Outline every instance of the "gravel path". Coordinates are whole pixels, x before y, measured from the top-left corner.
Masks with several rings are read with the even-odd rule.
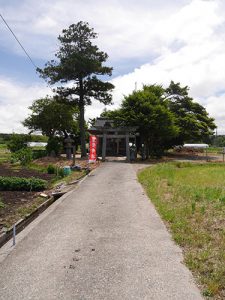
[[[17,244],[13,249],[10,242],[0,249],[0,299],[14,300],[38,299],[99,300],[104,299],[121,300],[141,299],[168,300],[195,300],[202,299],[198,289],[193,281],[192,275],[182,263],[182,254],[180,248],[173,243],[163,223],[137,181],[134,165],[120,162],[109,162],[103,164],[97,169],[72,192],[56,202],[22,232],[18,235]]]

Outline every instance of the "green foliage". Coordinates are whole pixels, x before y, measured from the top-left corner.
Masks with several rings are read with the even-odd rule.
[[[213,146],[216,147],[225,147],[225,136],[220,135],[218,136],[212,136],[210,141]]]
[[[0,133],[0,144],[4,144],[8,142],[11,138],[12,134],[2,133]]]
[[[64,29],[58,39],[60,43],[60,47],[56,55],[56,61],[52,60],[47,63],[44,69],[37,69],[41,77],[47,79],[50,84],[70,82],[73,83],[73,87],[61,87],[57,89],[57,93],[67,102],[68,102],[79,107],[79,121],[81,144],[82,156],[86,156],[85,139],[85,132],[84,107],[91,104],[93,98],[105,104],[110,104],[112,99],[110,92],[114,87],[111,83],[103,81],[97,76],[107,75],[111,75],[112,68],[104,66],[104,64],[108,57],[107,54],[99,50],[97,46],[93,44],[93,40],[97,38],[97,35],[87,22],[77,22],[79,23],[70,25],[68,29]]]
[[[48,138],[47,136],[39,135],[29,135],[30,139],[29,141],[34,142],[47,142]],[[0,133],[0,144],[4,144],[10,141],[10,140],[14,134]],[[22,136],[25,134],[16,134],[18,135],[22,135]]]
[[[4,191],[33,191],[39,191],[45,189],[47,186],[47,182],[44,180],[36,178],[31,178],[11,177],[4,177],[0,176],[0,190]]]
[[[17,134],[13,133],[8,143],[7,144],[8,149],[12,152],[15,152],[22,149],[27,147],[27,143],[31,140],[31,137],[29,135],[21,134]]]
[[[62,149],[62,138],[58,137],[51,137],[50,139],[49,137],[48,143],[46,147],[47,152],[50,156],[53,153],[57,156],[61,153]]]
[[[163,99],[164,89],[159,85],[151,85],[149,86],[143,86],[143,90],[136,91],[124,98],[120,109],[112,112],[105,112],[104,115],[115,120],[115,123],[119,125],[132,126],[137,126],[139,132],[142,140],[148,148],[149,154],[160,156],[164,150],[172,146],[170,142],[178,133],[178,129],[175,125],[174,115],[169,111],[168,104]]]
[[[142,90],[135,91],[130,95],[124,98],[120,109],[112,111],[104,111],[101,116],[114,120],[116,125],[137,126],[140,136],[141,144],[145,144],[150,155],[156,156],[160,156],[164,150],[176,145],[180,145],[186,142],[210,142],[210,137],[216,127],[214,123],[214,119],[210,118],[204,107],[188,96],[188,87],[181,87],[179,83],[174,83],[172,80],[169,86],[166,90],[161,85],[155,85],[143,86]]]
[[[47,168],[48,175],[49,174],[56,174],[56,167],[54,165],[50,164],[49,164]]]
[[[48,152],[47,154],[47,150],[36,150],[32,149],[32,158],[35,159],[41,158],[47,156]]]
[[[63,178],[65,176],[63,168],[59,168],[57,171],[59,177]]]
[[[69,134],[78,134],[78,124],[77,120],[78,116],[78,110],[70,105],[63,103],[59,97],[55,97],[51,98],[47,96],[46,98],[35,100],[29,108],[32,114],[23,121],[23,125],[28,128],[32,131],[41,130],[43,134],[49,137],[52,137],[56,135],[62,136],[66,136]]]
[[[1,198],[0,199],[0,209],[2,209],[6,207],[6,204],[3,202]]]
[[[31,142],[47,142],[48,141],[48,137],[45,135],[30,135],[31,137]]]
[[[49,174],[54,174],[58,177],[56,178],[63,178],[65,176],[64,171],[64,169],[62,168],[57,167],[51,164],[49,164],[47,168],[48,175]]]
[[[29,148],[23,148],[17,151],[12,154],[11,158],[13,162],[21,162],[19,163],[23,166],[27,165],[31,162],[33,157],[32,150]]]
[[[170,84],[166,90],[166,94],[169,99],[167,101],[171,112],[174,114],[175,118],[176,124],[179,128],[179,134],[176,138],[174,143],[178,145],[187,142],[210,142],[210,137],[213,133],[216,127],[213,118],[210,118],[205,108],[198,103],[193,100],[188,94],[189,89],[187,86],[183,87],[180,86],[180,83],[174,83],[172,80]]]

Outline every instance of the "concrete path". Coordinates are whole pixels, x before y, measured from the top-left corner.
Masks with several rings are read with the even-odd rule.
[[[43,299],[94,300],[108,299],[117,300],[145,299],[164,300],[195,300],[202,299],[190,273],[182,263],[182,252],[172,241],[164,225],[136,179],[136,175],[133,165],[119,162],[110,162],[103,164],[81,183],[77,189],[55,203],[37,219],[18,235],[17,245],[12,249],[10,240],[0,251],[0,299],[9,300]]]

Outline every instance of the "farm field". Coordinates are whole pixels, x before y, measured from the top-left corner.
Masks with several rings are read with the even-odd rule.
[[[203,294],[206,298],[215,299],[225,299],[225,195],[225,168],[224,164],[214,163],[195,164],[187,162],[173,162],[167,163],[159,164],[141,171],[138,176],[139,180],[143,185],[146,190],[148,195],[170,230],[175,241],[183,248],[185,263],[193,273],[197,281],[201,285]]]
[[[67,184],[72,181],[76,180],[86,174],[85,168],[87,167],[87,160],[76,159],[76,163],[83,169],[81,170],[74,171],[68,176],[62,176],[63,167],[67,165],[71,165],[73,161],[69,161],[64,157],[44,157],[31,161],[27,166],[22,166],[18,163],[10,163],[11,155],[5,144],[0,144],[0,179],[16,177],[29,179],[34,178],[45,180],[48,187],[41,191],[28,190],[4,190],[0,185],[0,233],[6,230],[22,218],[29,214],[33,211],[47,199],[40,197],[40,193],[43,192],[49,196],[50,196],[56,185]],[[48,166],[51,165],[57,172],[57,174],[48,174]],[[92,169],[97,165],[91,165]]]

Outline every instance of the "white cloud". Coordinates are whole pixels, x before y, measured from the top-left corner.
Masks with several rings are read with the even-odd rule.
[[[179,82],[183,85],[188,85],[190,88],[190,94],[198,101],[207,108],[210,114],[215,118],[220,131],[225,134],[225,127],[222,121],[225,117],[225,104],[224,106],[225,94],[218,97],[214,96],[224,90],[225,74],[223,71],[225,68],[225,41],[222,37],[223,33],[217,31],[225,23],[225,18],[220,16],[219,11],[220,6],[218,1],[207,1],[194,0],[191,4],[183,8],[169,19],[167,24],[168,42],[178,39],[185,43],[175,51],[168,46],[153,62],[145,64],[128,74],[114,79],[113,83],[117,86],[114,95],[116,106],[120,104],[124,94],[126,95],[132,92],[135,86],[136,81],[139,89],[144,84],[151,84],[158,83],[167,86],[171,80]],[[171,20],[173,25],[169,26]],[[173,31],[177,27],[177,32]]]
[[[11,26],[33,57],[48,59],[52,57],[52,53],[48,49],[55,49],[57,44],[57,37],[61,32],[63,28],[67,28],[71,23],[75,23],[81,20],[89,22],[99,34],[98,42],[103,50],[107,52],[114,60],[119,58],[136,57],[143,55],[148,55],[148,51],[159,53],[161,41],[158,40],[158,32],[161,26],[162,35],[165,30],[161,21],[167,19],[169,15],[177,11],[185,3],[189,3],[191,0],[169,1],[158,1],[157,5],[155,0],[129,1],[125,0],[121,1],[115,0],[108,1],[98,0],[94,1],[68,0],[66,2],[61,0],[39,0],[38,3],[34,0],[22,0],[24,1],[15,2],[14,6],[7,6],[3,7],[3,14]],[[6,31],[4,31],[1,40],[11,46],[11,50],[23,54]]]
[[[33,100],[46,96],[47,94],[51,94],[51,90],[49,88],[39,85],[27,86],[18,84],[7,79],[0,78],[0,117],[1,115],[0,122],[0,132],[10,133],[14,131],[18,133],[25,132],[26,130],[21,123],[28,115],[30,113],[28,107],[32,104]]]
[[[216,122],[218,127],[217,133],[219,134],[217,135],[224,134],[225,134],[225,121],[224,123],[225,117],[225,93],[222,94],[218,96],[212,96],[207,98],[207,101],[206,108],[210,115],[211,116],[215,118],[216,118]]]
[[[51,89],[42,85],[36,85],[28,86],[13,82],[8,78],[0,78],[0,133],[10,133],[14,132],[19,133],[24,133],[29,131],[20,123],[32,112],[27,108],[31,105],[34,100],[38,99],[47,95],[52,95]],[[93,100],[93,105],[86,108],[86,120],[96,117],[102,111],[105,106],[97,101]]]
[[[138,2],[133,0],[88,1],[72,0],[65,1],[59,0],[40,0],[37,5],[35,0],[23,0],[16,3],[16,10],[6,5],[3,9],[3,13],[19,36],[33,57],[48,59],[53,57],[53,51],[57,49],[57,37],[63,28],[80,20],[88,21],[99,34],[98,42],[101,48],[107,52],[114,62],[140,59],[147,62],[128,74],[119,76],[112,81],[116,87],[114,93],[114,107],[118,107],[123,97],[134,90],[136,81],[139,89],[144,84],[151,84],[156,83],[167,85],[172,79],[190,87],[190,94],[208,109],[217,122],[218,126],[225,132],[223,124],[225,105],[224,85],[225,79],[225,13],[225,5],[222,0],[182,0],[178,1],[150,0],[143,0]],[[8,103],[16,103],[14,109],[18,106],[21,117],[30,103],[26,95],[27,90],[25,86],[11,82],[11,88],[6,87],[9,81],[5,81],[0,93],[4,90],[4,94]],[[1,44],[13,51],[18,48],[5,29],[0,37]],[[87,117],[93,117],[100,114],[105,106],[94,102],[93,106],[86,109]],[[18,103],[15,98],[19,94],[24,95],[25,103]],[[31,86],[28,90],[33,94],[38,92],[39,86]],[[18,119],[15,113],[14,124],[18,124]],[[1,125],[6,124],[5,118]],[[0,95],[0,101],[4,97]],[[3,106],[0,107],[2,113]]]

